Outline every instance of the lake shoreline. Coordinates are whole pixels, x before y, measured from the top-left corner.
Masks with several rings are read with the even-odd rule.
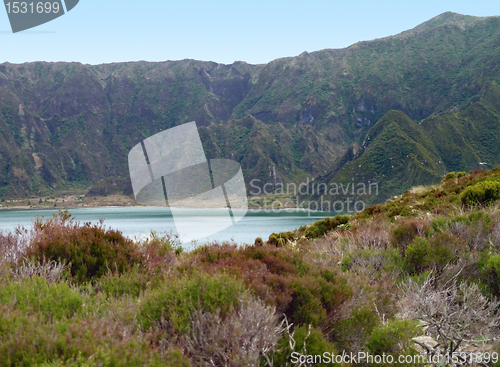
[[[83,194],[69,194],[56,197],[52,196],[35,197],[20,199],[2,199],[0,206],[0,211],[11,210],[64,210],[90,208],[130,208],[135,207],[142,208],[147,207],[136,202],[132,197],[120,194],[105,196],[98,196],[88,197]],[[274,195],[267,196],[250,196],[248,199],[248,210],[269,210],[278,212],[282,210],[294,210],[298,209],[305,210],[309,210],[306,208],[297,208],[294,201],[289,197],[282,197]],[[287,205],[282,204],[284,201]]]
[[[85,208],[77,208],[69,211],[75,221],[81,223],[98,223],[103,219],[105,227],[122,232],[129,239],[149,237],[152,231],[161,234],[177,233],[182,230],[185,235],[189,235],[196,239],[197,245],[215,241],[219,243],[227,242],[241,244],[253,243],[257,237],[268,238],[271,233],[294,230],[300,227],[318,221],[330,213],[314,213],[301,209],[291,209],[278,211],[249,209],[246,213],[240,213],[241,219],[234,224],[222,225],[217,232],[207,235],[207,230],[211,231],[214,224],[214,217],[221,216],[218,224],[223,223],[228,211],[221,211],[217,213],[209,212],[205,209],[180,209],[175,212],[175,218],[169,209],[158,207],[118,207]],[[57,215],[57,208],[32,209],[31,210],[13,209],[0,211],[0,232],[11,232],[20,226],[29,229],[37,218],[51,218],[53,213]],[[211,218],[208,222],[205,218]]]

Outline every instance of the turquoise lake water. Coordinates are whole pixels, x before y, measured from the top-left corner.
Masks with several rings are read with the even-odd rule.
[[[249,210],[243,219],[230,227],[208,237],[200,238],[196,233],[204,233],[197,218],[208,215],[203,210],[183,209],[181,219],[193,224],[189,234],[198,239],[196,243],[185,244],[184,247],[188,247],[214,241],[233,241],[239,244],[254,243],[255,237],[260,237],[266,240],[271,233],[293,230],[303,225],[314,222],[326,216],[334,215],[337,213],[312,212],[301,210],[283,210],[279,211]],[[97,223],[100,219],[104,219],[104,226],[119,230],[125,235],[133,239],[139,239],[149,235],[152,230],[158,233],[175,233],[176,229],[174,221],[169,209],[152,207],[105,207],[101,208],[85,208],[68,210],[78,221]],[[0,210],[0,231],[11,231],[20,225],[26,228],[31,227],[35,218],[40,216],[51,217],[53,213],[58,211],[50,210]],[[179,220],[178,215],[175,220]]]

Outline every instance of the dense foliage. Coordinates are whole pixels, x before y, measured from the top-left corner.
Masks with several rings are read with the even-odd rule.
[[[76,223],[67,212],[47,220],[40,219],[32,232],[20,231],[0,235],[0,366],[201,366],[299,366],[293,355],[357,353],[361,351],[375,355],[413,356],[437,353],[500,351],[500,345],[494,340],[500,333],[497,299],[500,295],[500,201],[492,196],[489,201],[465,202],[461,199],[472,189],[490,186],[500,180],[500,168],[490,171],[450,174],[437,186],[414,188],[401,196],[352,216],[329,218],[290,232],[272,234],[268,241],[240,247],[230,243],[203,245],[189,252],[182,251],[174,238],[152,234],[148,240],[134,244],[116,232],[102,227]],[[322,362],[301,365],[332,365]],[[361,361],[358,365],[376,365]]]

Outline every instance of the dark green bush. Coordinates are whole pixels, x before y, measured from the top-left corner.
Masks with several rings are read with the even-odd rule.
[[[491,255],[487,254],[483,262],[482,277],[482,281],[486,284],[487,288],[492,295],[498,297],[500,296],[500,254]]]
[[[337,215],[333,218],[327,217],[312,224],[305,229],[304,236],[307,238],[317,238],[323,236],[327,232],[335,229],[341,225],[346,225],[349,221],[349,215]]]
[[[278,242],[278,238],[276,234],[274,233],[273,233],[269,236],[268,243],[268,244],[272,245],[277,246]]]
[[[264,244],[262,239],[261,237],[257,237],[255,240],[254,245],[257,246],[262,246]]]
[[[421,237],[417,237],[412,243],[407,246],[405,253],[405,263],[410,272],[415,273],[413,272],[420,273],[425,269],[429,267],[431,259],[430,258],[431,248],[427,239]]]
[[[431,251],[431,263],[435,269],[439,271],[443,269],[448,264],[456,259],[458,254],[465,250],[465,245],[458,239],[450,233],[438,233],[430,239]]]
[[[109,272],[122,273],[130,269],[135,264],[141,263],[142,259],[136,247],[132,241],[123,236],[121,232],[105,228],[102,223],[94,225],[86,222],[82,225],[74,222],[69,212],[60,212],[58,217],[46,220],[38,218],[34,225],[34,237],[26,251],[26,257],[33,259],[37,262],[42,262],[48,260],[63,261],[69,264],[69,269],[73,282],[82,283],[97,279]]]
[[[419,274],[430,269],[441,271],[445,266],[456,258],[453,249],[457,246],[455,237],[447,233],[439,233],[431,239],[431,242],[425,238],[421,237],[417,237],[405,250],[405,264],[408,271],[413,274],[415,273]]]
[[[395,246],[401,250],[403,254],[406,247],[416,236],[426,231],[427,229],[425,223],[415,220],[405,220],[400,223],[392,232],[392,242]]]
[[[460,196],[460,199],[463,205],[468,206],[485,205],[489,205],[500,198],[500,182],[497,181],[485,180],[468,187],[464,190]]]
[[[405,217],[410,216],[411,216],[412,212],[410,208],[408,206],[404,205],[400,204],[402,205],[396,205],[392,206],[388,212],[388,217],[401,216]]]
[[[382,212],[383,208],[384,207],[380,204],[376,204],[368,207],[362,212],[363,216],[368,217]]]
[[[329,222],[330,226],[331,229],[335,229],[336,227],[341,225],[343,224],[347,224],[349,221],[350,216],[348,215],[337,215],[333,218],[329,218]]]
[[[323,306],[321,296],[321,287],[314,278],[300,278],[292,281],[293,299],[291,306],[291,318],[293,322],[299,325],[306,325],[310,324],[317,326],[325,321],[327,317],[326,309]]]
[[[373,305],[362,305],[354,308],[349,316],[336,324],[333,330],[333,338],[338,349],[356,353],[364,346],[367,341],[370,334],[379,323],[379,319],[377,315],[373,310]]]
[[[352,291],[345,279],[328,271],[325,271],[320,274],[313,274],[306,276],[296,277],[291,280],[291,288],[293,289],[292,302],[286,313],[290,316],[294,325],[309,325],[318,326],[327,322],[328,316],[336,311],[341,304],[351,297]]]
[[[445,176],[445,180],[453,179],[457,177],[456,173],[454,172],[450,172]]]
[[[282,232],[278,233],[272,233],[269,238],[268,243],[269,244],[279,247],[283,247],[289,240],[292,240],[296,238],[296,233],[294,232]]]

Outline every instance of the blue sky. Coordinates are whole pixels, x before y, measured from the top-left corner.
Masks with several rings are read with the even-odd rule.
[[[94,0],[80,0],[79,4],[69,13],[51,22],[24,32],[12,34],[6,12],[0,9],[0,62],[18,63],[36,61],[74,61],[92,64],[142,60],[153,61],[176,60],[187,58],[228,63],[240,60],[255,64],[268,62],[274,59],[327,48],[343,48],[359,41],[389,36],[411,28],[445,11],[478,16],[500,15],[500,1],[385,1],[329,1],[325,0],[291,1],[256,0],[250,1],[206,0],[202,1],[188,0],[179,1],[127,0],[118,1]]]

